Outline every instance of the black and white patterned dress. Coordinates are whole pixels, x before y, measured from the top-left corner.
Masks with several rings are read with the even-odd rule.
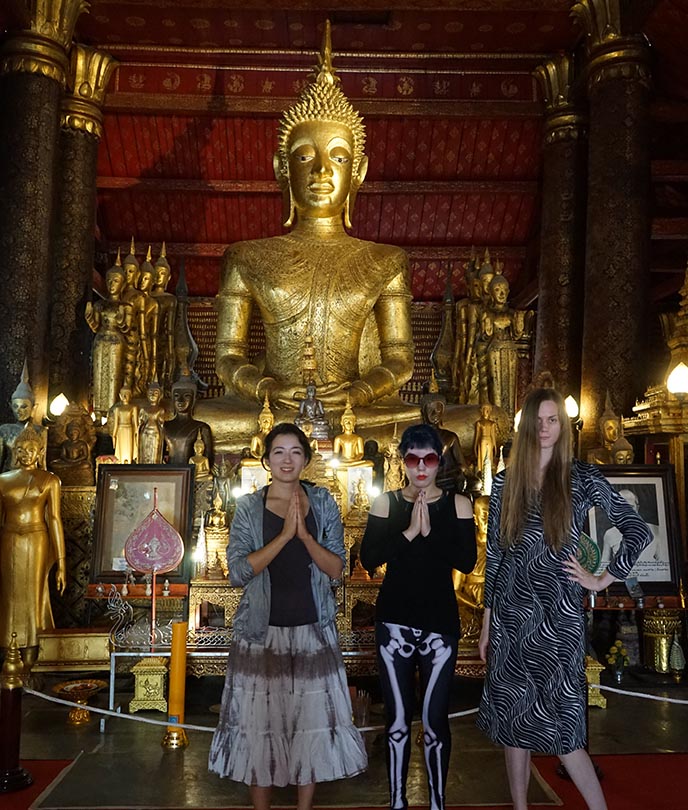
[[[485,592],[485,606],[491,608],[488,666],[477,724],[495,742],[507,746],[555,754],[565,754],[584,747],[586,731],[585,634],[582,586],[569,580],[562,563],[576,548],[589,509],[593,506],[601,507],[624,535],[618,552],[607,568],[617,579],[625,579],[640,553],[652,541],[652,534],[642,519],[610,485],[596,466],[574,460],[572,464],[572,525],[569,542],[557,553],[545,543],[541,514],[536,506],[529,511],[521,541],[507,550],[500,549],[499,532],[504,472],[495,477],[489,511]]]

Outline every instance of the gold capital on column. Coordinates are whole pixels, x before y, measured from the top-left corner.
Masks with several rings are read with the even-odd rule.
[[[86,132],[100,139],[102,135],[102,124],[103,120],[102,107],[111,76],[118,63],[109,53],[76,43],[70,52],[70,74],[68,82],[68,91],[62,102],[60,123],[62,127]]]
[[[563,54],[542,64],[535,69],[534,74],[542,89],[546,112],[544,142],[549,143],[559,140],[575,140],[584,134],[584,118],[575,108],[573,96],[574,72],[573,60],[567,55]]]
[[[596,83],[609,79],[619,78],[637,80],[648,87],[650,82],[647,40],[641,33],[626,29],[628,25],[624,26],[624,17],[629,17],[630,3],[622,4],[621,0],[577,0],[572,5],[571,14],[582,26],[586,35],[586,44],[589,56],[588,71],[588,85],[591,89]]]
[[[77,20],[81,14],[89,9],[89,2],[85,0],[25,0],[21,5],[21,22],[22,30],[6,41],[0,52],[0,74],[22,72],[43,75],[65,85],[68,65],[67,54],[71,44]]]

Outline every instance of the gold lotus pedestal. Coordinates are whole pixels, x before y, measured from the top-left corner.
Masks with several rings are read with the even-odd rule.
[[[83,679],[63,682],[53,687],[53,692],[61,698],[75,702],[79,705],[72,708],[69,713],[67,721],[70,725],[79,726],[90,722],[90,713],[87,707],[88,700],[95,694],[109,685],[104,680],[90,679]]]

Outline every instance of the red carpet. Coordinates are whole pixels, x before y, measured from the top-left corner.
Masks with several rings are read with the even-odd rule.
[[[685,775],[688,770],[688,754],[648,754],[644,755],[602,755],[592,757],[603,772],[603,785],[609,810],[683,810],[688,804],[686,798]],[[34,784],[27,789],[0,796],[0,807],[4,810],[29,810],[30,806],[71,761],[63,760],[47,761],[34,760],[21,763],[34,776]],[[534,762],[543,777],[561,798],[563,810],[585,810],[585,805],[572,783],[559,777],[555,772],[559,761],[553,757],[535,757]],[[505,810],[506,805],[492,806],[486,805],[474,806],[461,805],[461,810]],[[531,805],[535,808],[545,805]]]
[[[33,784],[25,789],[9,793],[0,794],[0,807],[4,810],[27,810],[30,806],[61,772],[64,768],[71,764],[71,760],[22,760],[20,764],[33,776]]]

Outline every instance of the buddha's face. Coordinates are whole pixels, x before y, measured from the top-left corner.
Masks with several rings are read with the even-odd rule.
[[[136,286],[137,280],[138,280],[139,270],[135,264],[131,263],[124,264],[124,271],[126,279],[127,284],[131,286]]]
[[[66,434],[68,438],[72,441],[76,440],[80,434],[80,430],[79,426],[75,423],[69,423],[66,428]]]
[[[273,421],[271,417],[264,416],[258,418],[258,424],[260,432],[264,433],[268,433],[272,429],[273,425]]]
[[[613,443],[619,438],[619,426],[616,420],[609,419],[604,421],[603,426],[603,439],[605,443]]]
[[[195,394],[193,390],[188,388],[180,388],[173,391],[173,400],[175,411],[178,413],[189,413],[194,404]]]
[[[348,416],[341,419],[341,425],[344,432],[348,434],[353,433],[355,425],[355,420],[351,417]]]
[[[147,398],[151,404],[156,405],[160,402],[162,395],[162,390],[156,387],[152,387],[148,389]]]
[[[300,216],[308,218],[323,218],[336,216],[341,212],[351,188],[354,148],[352,135],[347,127],[341,124],[327,121],[309,121],[297,125],[292,131],[288,146],[289,176],[293,202]]]
[[[469,291],[472,298],[476,299],[480,299],[482,295],[482,287],[480,279],[476,275],[476,277],[472,279],[470,283],[470,287]]]
[[[119,397],[121,402],[126,405],[130,403],[131,397],[131,390],[127,388],[122,388],[119,393]]]
[[[28,468],[36,465],[40,456],[41,448],[35,441],[31,440],[24,441],[15,443],[15,458],[20,467]]]
[[[118,295],[121,291],[124,284],[124,276],[120,271],[106,274],[106,283],[109,295]]]
[[[170,279],[170,269],[163,265],[156,268],[156,279],[155,281],[156,285],[166,288],[167,285]]]
[[[509,284],[505,281],[500,281],[491,285],[491,295],[496,304],[505,304],[507,301],[509,293]]]
[[[633,463],[633,450],[621,449],[623,450],[617,450],[614,454],[614,463],[620,465],[629,465]]]
[[[493,278],[493,274],[487,273],[481,275],[479,279],[481,286],[481,291],[483,295],[488,296],[490,295],[490,285]]]
[[[141,272],[138,284],[139,289],[145,292],[150,291],[153,285],[153,278],[154,278],[152,270],[145,270]]]
[[[441,400],[432,400],[424,405],[426,422],[432,425],[436,425],[440,423],[442,419],[444,411],[444,405]]]
[[[25,422],[30,419],[33,408],[33,403],[29,399],[17,397],[11,400],[11,408],[15,418],[19,422]]]

